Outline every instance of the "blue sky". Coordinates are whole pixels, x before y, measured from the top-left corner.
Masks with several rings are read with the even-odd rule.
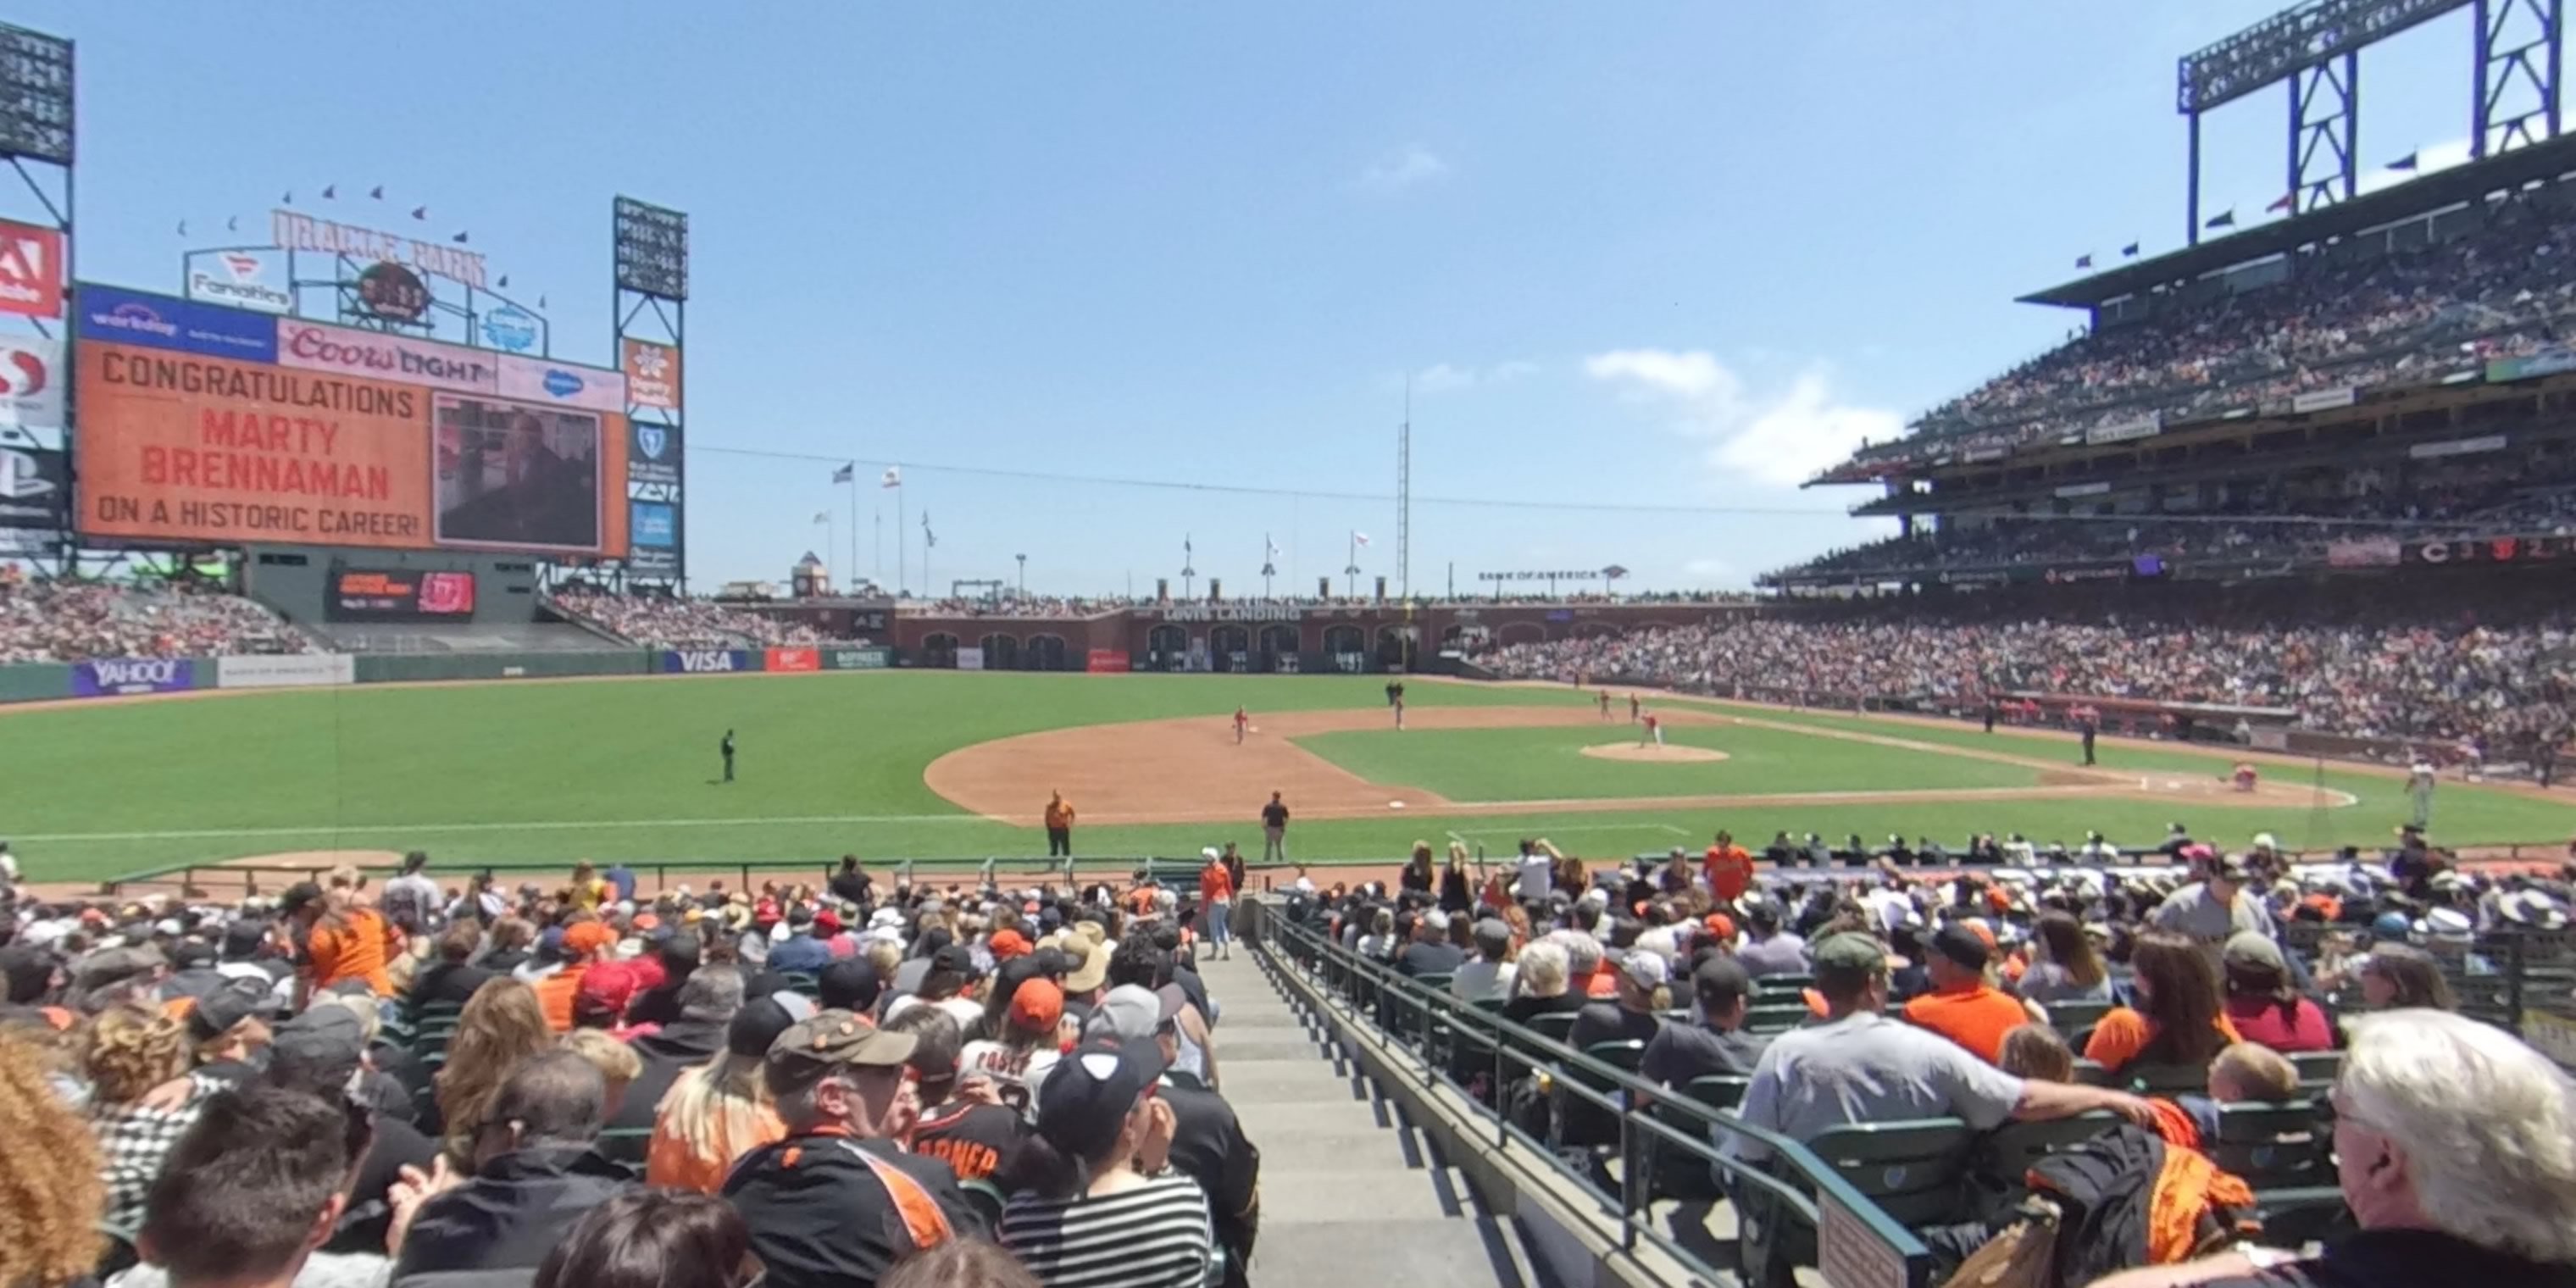
[[[1874,533],[1841,513],[1864,493],[1793,486],[1858,443],[2063,336],[2075,317],[2009,302],[2136,238],[2153,254],[2181,240],[2184,127],[2172,110],[2174,60],[2276,7],[2205,0],[2114,6],[1996,0],[1940,5],[1136,4],[1063,6],[609,3],[389,5],[22,0],[5,17],[80,42],[80,271],[95,280],[175,290],[179,253],[237,214],[249,229],[290,188],[318,212],[395,227],[414,203],[472,235],[524,296],[547,295],[559,357],[609,362],[607,207],[620,192],[688,211],[695,243],[687,357],[692,585],[778,576],[836,520],[835,566],[849,564],[848,500],[826,465],[712,454],[720,446],[907,463],[913,589],[1027,568],[1032,590],[1099,593],[1178,574],[1186,534],[1200,573],[1254,591],[1265,532],[1281,547],[1282,589],[1340,570],[1354,529],[1366,574],[1395,573],[1392,502],[1251,496],[995,479],[938,470],[951,465],[1388,495],[1406,374],[1414,376],[1414,588],[1492,568],[1628,566],[1640,587],[1741,586],[1755,573]],[[2466,134],[2470,19],[2456,12],[2365,57],[2361,158],[2371,166]],[[2282,190],[2283,89],[2219,111],[2209,123],[2206,200],[2250,225]],[[893,494],[861,489],[857,570],[893,575]],[[1599,510],[1429,504],[1428,497],[1595,504]],[[918,566],[923,511],[939,534],[927,581]]]

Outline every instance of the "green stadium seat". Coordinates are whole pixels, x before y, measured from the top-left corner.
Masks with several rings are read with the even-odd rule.
[[[2304,1188],[2337,1183],[2331,1159],[2332,1127],[2311,1101],[2297,1101],[2277,1104],[2245,1103],[2219,1106],[2219,1138],[2204,1143],[2204,1152],[2222,1168],[2237,1175],[2258,1191]]]
[[[2116,1083],[2142,1095],[2163,1096],[2182,1094],[2204,1094],[2207,1088],[2207,1069],[2200,1065],[2153,1065],[2134,1062],[2114,1074]]]
[[[1913,1229],[1969,1220],[1968,1187],[1963,1183],[1973,1159],[1978,1135],[1959,1119],[1946,1118],[1895,1122],[1852,1124],[1828,1129],[1805,1142],[1814,1154],[1895,1220]]]
[[[2006,1123],[1980,1136],[1971,1168],[1977,1183],[1986,1196],[1986,1212],[1991,1213],[2018,1202],[2027,1191],[2026,1177],[2031,1167],[2048,1156],[2087,1142],[2119,1126],[2120,1119],[2104,1111],[2065,1119]]]
[[[1749,1007],[1743,1027],[1749,1034],[1775,1034],[1799,1027],[1813,1018],[1813,1013],[1802,1000],[1788,1003],[1761,1003]]]
[[[2301,1090],[2313,1099],[2321,1099],[2340,1074],[2344,1056],[2340,1051],[2294,1053],[2287,1057],[2298,1073]]]
[[[1586,1098],[1563,1091],[1562,1084],[1570,1084],[1605,1093],[1616,1093],[1617,1084],[1578,1065],[1560,1064],[1554,1071],[1561,1084],[1556,1096],[1553,1118],[1557,1145],[1593,1148],[1615,1146],[1619,1139],[1618,1115]],[[1581,1054],[1626,1073],[1635,1074],[1641,1063],[1645,1044],[1641,1039],[1592,1043]]]
[[[2070,1035],[2070,1044],[2081,1050],[2081,1043],[2073,1043],[2071,1035],[2079,1031],[2089,1033],[2114,1005],[2107,1001],[2062,1001],[2045,1005],[2051,1026],[2062,1035]]]

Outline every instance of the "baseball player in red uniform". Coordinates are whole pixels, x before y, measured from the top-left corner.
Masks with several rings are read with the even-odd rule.
[[[1238,745],[1242,744],[1245,740],[1248,724],[1248,715],[1244,707],[1239,705],[1233,717],[1233,725],[1236,741]]]
[[[1643,727],[1640,740],[1640,748],[1650,744],[1660,747],[1664,742],[1659,716],[1650,711],[1643,714]]]

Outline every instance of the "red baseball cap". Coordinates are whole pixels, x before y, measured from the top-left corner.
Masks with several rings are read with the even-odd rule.
[[[993,935],[988,946],[992,958],[997,962],[1006,961],[1029,953],[1034,950],[1027,938],[1015,930],[1004,930]],[[1061,997],[1059,992],[1058,1001],[1060,1006]]]
[[[836,911],[827,908],[817,913],[812,921],[816,934],[827,936],[839,934],[844,927]]]
[[[1023,981],[1013,994],[1009,1009],[1009,1021],[1017,1027],[1033,1030],[1044,1030],[1056,1025],[1062,1017],[1063,995],[1061,988],[1050,980],[1040,978]]]

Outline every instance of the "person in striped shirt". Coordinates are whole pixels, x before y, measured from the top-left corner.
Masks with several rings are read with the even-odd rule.
[[[999,1179],[1010,1198],[1001,1215],[998,1237],[1046,1288],[1197,1288],[1208,1280],[1213,1247],[1208,1199],[1197,1182],[1167,1165],[1176,1120],[1170,1107],[1155,1095],[1163,1060],[1153,1043],[1113,1044],[1095,1041],[1084,1044],[1062,1059],[1039,1087],[1036,1133],[1005,1165]]]

